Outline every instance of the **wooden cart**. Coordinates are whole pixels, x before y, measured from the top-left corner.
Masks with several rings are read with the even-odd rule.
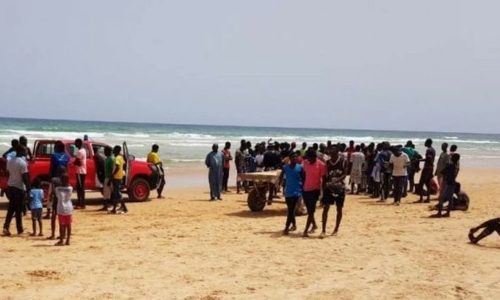
[[[243,173],[238,175],[238,181],[242,181],[253,182],[253,186],[249,192],[247,200],[248,205],[251,211],[258,212],[263,210],[267,202],[267,196],[271,185],[278,185],[282,170],[275,170],[273,171],[260,172],[248,173]]]

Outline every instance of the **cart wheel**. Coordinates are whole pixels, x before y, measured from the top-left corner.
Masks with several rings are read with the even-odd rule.
[[[259,212],[263,210],[266,204],[265,193],[261,193],[257,188],[253,188],[249,193],[247,199],[248,205],[251,211],[255,212]]]

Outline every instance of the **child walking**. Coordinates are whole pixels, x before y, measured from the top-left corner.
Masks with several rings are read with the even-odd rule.
[[[31,212],[33,232],[29,235],[33,236],[37,236],[37,230],[36,226],[37,222],[39,226],[39,232],[38,236],[43,236],[42,221],[42,216],[43,206],[42,202],[44,197],[44,191],[39,187],[39,182],[35,182],[30,192],[30,201],[29,205]]]
[[[71,200],[72,193],[73,189],[69,184],[69,178],[67,174],[63,174],[61,177],[61,186],[56,187],[55,191],[57,199],[57,211],[59,223],[60,233],[59,241],[55,245],[57,246],[70,245],[70,240],[72,228],[71,227],[72,220],[73,206]],[[64,244],[64,239],[66,236],[66,241]]]

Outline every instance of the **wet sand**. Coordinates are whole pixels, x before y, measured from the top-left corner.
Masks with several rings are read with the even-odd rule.
[[[0,238],[0,299],[284,299],[493,299],[500,295],[500,236],[492,235],[477,246],[469,244],[467,238],[468,229],[487,219],[500,216],[500,170],[464,170],[459,178],[473,202],[469,212],[454,212],[450,219],[431,219],[427,204],[409,204],[417,198],[410,195],[399,208],[388,204],[378,204],[364,196],[348,196],[340,235],[322,240],[317,238],[319,233],[306,240],[298,232],[282,237],[286,211],[284,203],[278,201],[260,213],[251,213],[246,204],[246,195],[226,194],[221,202],[209,202],[207,187],[182,188],[170,183],[165,199],[129,204],[130,213],[125,215],[108,215],[97,211],[100,207],[96,200],[84,211],[77,211],[74,216],[72,245],[68,247],[53,247],[54,242],[28,236]],[[5,198],[0,198],[0,222],[5,216]],[[299,230],[303,228],[306,217],[298,217]],[[31,232],[31,219],[25,217],[25,227]],[[333,230],[334,208],[328,230]],[[184,176],[205,176],[199,171]],[[315,215],[320,224],[321,208]],[[170,181],[174,181],[175,172],[170,174]],[[50,225],[45,221],[45,235]],[[89,196],[98,199],[97,193]]]

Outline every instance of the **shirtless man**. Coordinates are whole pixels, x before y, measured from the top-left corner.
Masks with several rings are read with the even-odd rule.
[[[342,155],[339,155],[339,151],[335,146],[329,151],[330,159],[326,164],[327,171],[323,180],[323,195],[322,232],[319,238],[324,238],[326,235],[326,229],[329,209],[331,205],[336,205],[336,209],[337,211],[335,228],[332,235],[337,235],[343,215],[342,210],[344,205],[345,195],[345,181],[347,170],[347,165],[346,161]]]

